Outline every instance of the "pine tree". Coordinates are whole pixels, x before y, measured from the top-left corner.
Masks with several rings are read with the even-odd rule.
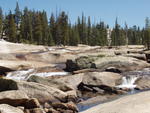
[[[41,44],[42,44],[42,25],[40,17],[39,12],[36,12],[34,16],[34,40],[38,45]]]
[[[2,38],[3,34],[3,14],[1,6],[0,8],[0,38]]]
[[[122,36],[121,38],[120,25],[118,23],[118,19],[116,17],[115,26],[115,27],[112,32],[112,37],[111,35],[112,39],[112,45],[114,46],[118,46],[122,45],[122,38],[121,40]]]
[[[87,44],[88,42],[87,35],[87,31],[86,27],[87,29],[86,24],[86,18],[85,18],[83,13],[82,12],[82,16],[81,27],[81,32],[82,32],[80,37],[82,42],[82,44]]]
[[[107,40],[107,26],[105,26],[104,22],[100,22],[100,24],[96,25],[96,29],[97,28],[99,32],[98,39],[97,38],[98,42],[98,45],[103,46],[107,45],[108,41]]]
[[[50,22],[49,26],[50,32],[52,36],[52,38],[54,42],[55,45],[57,43],[56,30],[56,23],[55,18],[53,13],[52,13],[50,18]]]
[[[45,11],[41,12],[43,13],[40,13],[41,18],[42,32],[42,44],[47,45],[48,45],[48,41],[49,35],[50,33],[48,32],[50,32],[49,29],[47,17],[47,15]]]
[[[125,41],[126,39],[125,44],[128,45],[128,39],[129,41],[128,36],[128,26],[126,22],[125,23],[125,29],[124,27],[125,33]]]
[[[59,28],[60,32],[60,36],[59,36],[61,44],[66,45],[68,45],[69,41],[69,37],[68,26],[68,17],[65,13],[64,10],[60,15],[58,19],[58,23],[59,25],[57,26],[61,28]]]
[[[21,18],[21,11],[20,11],[18,2],[16,3],[15,14],[15,22],[17,26],[17,29],[19,29],[19,25]]]
[[[87,38],[88,45],[90,43],[91,35],[92,35],[91,22],[90,15],[88,18],[88,29],[87,27],[88,31],[87,37],[88,39]]]
[[[79,35],[78,30],[76,25],[72,27],[71,32],[69,44],[72,46],[77,46],[79,42]]]
[[[145,21],[145,31],[144,35],[145,39],[145,44],[148,50],[150,49],[150,21],[148,17],[147,17]]]
[[[47,45],[50,46],[54,46],[55,45],[51,32],[49,28],[48,36]]]
[[[33,43],[33,26],[32,22],[33,14],[31,11],[29,11],[27,7],[24,9],[24,13],[21,17],[20,28],[20,37],[23,42],[28,43]]]
[[[9,41],[14,42],[16,42],[16,26],[14,16],[11,12],[11,10],[9,14],[8,25],[8,35]]]

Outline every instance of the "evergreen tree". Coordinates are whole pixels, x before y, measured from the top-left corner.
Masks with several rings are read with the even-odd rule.
[[[52,34],[52,38],[55,44],[57,44],[56,30],[56,24],[54,14],[52,12],[50,19],[50,25],[49,25],[51,36]]]
[[[88,31],[87,38],[88,38],[87,41],[89,45],[90,43],[90,38],[92,35],[91,22],[90,15],[88,18],[88,29],[87,27]]]
[[[150,21],[148,17],[147,17],[145,21],[145,31],[144,35],[145,39],[145,44],[148,50],[150,49]]]
[[[80,39],[82,44],[88,44],[87,34],[87,30],[86,27],[87,29],[86,24],[86,18],[85,18],[83,13],[82,12],[82,16],[81,27],[81,33],[82,31],[80,38],[82,39]]]
[[[16,26],[14,16],[11,12],[10,10],[9,16],[7,17],[9,17],[8,22],[8,33],[9,41],[14,42],[16,42]]]
[[[98,38],[97,36],[98,40],[97,38],[98,43],[97,41],[98,45],[103,46],[107,45],[108,41],[107,43],[107,26],[105,26],[104,22],[100,22],[100,24],[97,24],[96,28],[98,29],[99,33]]]
[[[49,28],[48,36],[47,45],[50,46],[54,46],[55,45],[51,32]]]
[[[64,10],[60,15],[58,19],[58,24],[61,26],[59,26],[61,31],[59,32],[61,32],[60,39],[61,44],[66,45],[68,45],[69,41],[69,37],[68,26],[68,17],[65,13]]]
[[[1,6],[0,8],[0,38],[2,38],[3,34],[3,14]]]
[[[47,45],[48,45],[48,39],[50,34],[49,31],[50,33],[49,29],[47,17],[47,15],[45,11],[44,11],[39,15],[41,15],[41,19],[42,31],[42,44]]]
[[[128,26],[126,22],[125,23],[125,29],[124,27],[125,33],[125,40],[126,38],[125,44],[128,45]]]
[[[79,42],[79,35],[78,30],[76,25],[74,26],[73,26],[71,30],[70,41],[70,45],[73,46],[77,46]]]
[[[33,43],[33,25],[32,21],[33,17],[33,13],[30,11],[29,11],[27,7],[25,7],[24,12],[24,13],[21,18],[20,27],[20,33],[21,37],[20,35],[22,41],[26,43]]]
[[[21,18],[21,11],[20,11],[18,2],[16,3],[15,14],[15,22],[17,26],[17,29],[19,29],[19,25]]]
[[[39,12],[36,12],[34,16],[34,40],[38,45],[41,44],[42,44],[42,25],[40,17]]]

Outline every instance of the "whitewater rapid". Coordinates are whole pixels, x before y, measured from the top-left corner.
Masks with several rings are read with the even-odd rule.
[[[125,76],[127,77],[122,77],[122,84],[115,87],[119,88],[123,88],[134,89],[136,87],[135,83],[138,78],[138,76]]]
[[[35,69],[28,69],[30,70],[26,70],[16,71],[8,73],[6,77],[10,79],[19,80],[26,80],[31,76],[35,75],[36,76],[44,77],[57,76],[61,76],[70,74],[67,72],[49,72],[37,73]]]

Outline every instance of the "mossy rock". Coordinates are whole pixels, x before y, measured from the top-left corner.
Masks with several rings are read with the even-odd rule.
[[[10,79],[6,79],[2,77],[1,79],[0,77],[0,91],[4,91],[13,90],[18,90],[17,82],[15,82],[15,81]]]

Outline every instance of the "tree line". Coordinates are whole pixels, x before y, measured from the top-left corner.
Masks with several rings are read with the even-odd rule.
[[[64,45],[76,46],[79,44],[84,44],[94,46],[96,45],[101,46],[111,46],[132,45],[146,45],[150,50],[150,22],[149,18],[146,18],[146,22],[145,28],[141,28],[137,26],[130,27],[129,28],[126,22],[124,27],[122,27],[118,24],[118,20],[116,19],[115,25],[112,29],[106,24],[102,21],[98,23],[93,24],[90,17],[85,17],[83,13],[82,16],[77,18],[77,21],[73,24],[72,25],[70,21],[67,13],[63,11],[56,15],[55,16],[52,12],[50,18],[47,17],[47,13],[45,11],[41,11],[29,10],[26,6],[22,12],[19,8],[19,6],[17,2],[16,7],[14,12],[13,14],[11,10],[8,14],[4,15],[3,14],[2,8],[0,8],[0,38],[3,38],[11,42],[24,43],[53,46],[54,45]]]

